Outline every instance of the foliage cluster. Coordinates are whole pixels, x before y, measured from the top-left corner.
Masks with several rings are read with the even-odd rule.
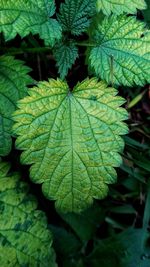
[[[150,267],[150,238],[149,234],[150,208],[150,183],[149,179],[150,169],[150,131],[149,124],[150,116],[149,95],[150,71],[150,34],[149,27],[150,1],[138,0],[74,0],[56,1],[52,0],[0,0],[0,108],[0,265],[4,267],[58,267]]]

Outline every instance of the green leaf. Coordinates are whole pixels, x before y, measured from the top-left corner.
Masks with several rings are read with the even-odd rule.
[[[61,263],[61,267],[82,267],[82,265],[78,263],[80,263],[80,261],[82,245],[81,243],[75,235],[69,231],[68,231],[61,227],[58,227],[50,225],[50,230],[52,231],[53,237],[54,242],[53,243],[54,248],[56,252],[58,258]]]
[[[144,233],[142,229],[136,229],[130,228],[120,233],[122,234],[117,234],[112,237],[100,241],[88,259],[87,263],[88,261],[89,266],[96,267],[102,266],[105,267],[111,266],[112,267],[138,267],[136,266],[143,267],[148,267],[149,265],[150,260],[145,258],[145,260],[141,259],[146,251],[145,245],[144,247],[142,243],[143,233]]]
[[[66,2],[61,4],[58,16],[58,19],[62,26],[63,31],[70,32],[74,35],[79,35],[84,32],[86,31],[90,24],[90,16],[91,16],[95,13],[96,7],[95,0],[66,0],[64,1]]]
[[[118,206],[110,208],[110,211],[114,213],[123,214],[136,214],[136,210],[130,205],[121,205],[119,206]]]
[[[10,153],[12,141],[11,138],[11,128],[13,124],[13,122],[11,118],[12,114],[15,110],[17,101],[27,95],[27,85],[31,84],[32,80],[27,73],[30,71],[30,68],[24,66],[22,61],[14,59],[14,57],[8,56],[1,56],[0,59],[0,156],[5,156]]]
[[[143,156],[140,157],[140,160],[137,154],[137,159],[133,159],[134,163],[138,165],[140,167],[148,171],[149,173],[150,171],[150,163],[149,165],[150,162],[148,161],[150,160]]]
[[[149,144],[145,143],[147,142],[143,143],[139,142],[140,141],[135,140],[128,136],[125,136],[124,138],[126,145],[128,145],[130,147],[143,150],[148,149],[149,149]]]
[[[36,210],[37,204],[33,196],[28,193],[29,189],[26,183],[20,181],[19,175],[15,173],[11,175],[7,173],[9,169],[9,165],[5,163],[0,163],[0,260],[1,266],[14,266],[18,267],[22,266],[47,267],[56,267],[55,261],[55,257],[54,252],[51,246],[52,244],[52,237],[50,232],[47,228],[47,224],[45,216],[43,212]]]
[[[132,86],[136,84],[143,86],[145,83],[150,82],[150,32],[144,28],[144,23],[138,21],[133,17],[127,17],[122,15],[118,17],[112,16],[104,19],[100,26],[99,24],[93,33],[92,42],[94,43],[91,49],[89,59],[89,63],[98,77],[100,77],[105,80],[109,83],[114,83],[118,85],[124,84],[122,85]]]
[[[4,33],[5,40],[7,41],[13,39],[18,33],[22,37],[24,37],[30,33],[35,34],[39,34],[41,39],[43,39],[46,45],[53,46],[56,40],[61,39],[61,28],[56,19],[49,18],[55,13],[55,5],[53,0],[37,0],[36,2],[32,0],[25,1],[23,0],[17,0],[13,1],[7,0],[0,0],[0,10],[1,14],[0,19],[0,32]]]
[[[50,225],[49,227],[51,231],[53,234],[54,244],[54,248],[56,252],[61,258],[63,260],[66,258],[72,258],[76,256],[79,252],[81,248],[81,244],[80,242],[75,235],[70,232],[67,231],[63,228]]]
[[[32,181],[36,183],[43,183],[42,187],[44,195],[48,198],[56,200],[56,207],[63,212],[79,212],[92,204],[94,198],[100,199],[106,197],[108,190],[108,184],[116,182],[116,172],[113,167],[118,167],[121,162],[121,158],[118,152],[122,151],[124,144],[123,139],[119,136],[127,133],[127,126],[121,121],[127,119],[127,113],[125,109],[118,107],[124,103],[124,99],[116,95],[118,91],[113,88],[108,88],[105,82],[98,82],[96,78],[91,79],[87,79],[82,82],[77,84],[72,92],[69,90],[68,85],[60,80],[49,80],[49,82],[40,82],[37,88],[35,87],[29,91],[30,96],[18,102],[19,109],[14,114],[15,125],[13,129],[18,138],[16,142],[17,149],[26,150],[22,153],[21,160],[22,164],[32,164],[30,171]]]
[[[68,40],[70,41],[66,44],[62,42],[58,44],[55,46],[53,51],[55,59],[56,59],[58,69],[60,76],[61,79],[64,79],[68,73],[68,71],[72,66],[75,62],[75,61],[78,56],[78,49],[73,41],[74,40]]]
[[[102,223],[104,220],[104,212],[97,204],[93,205],[89,208],[80,214],[70,213],[64,214],[60,214],[60,215],[71,227],[83,242],[90,240],[93,236],[97,229],[100,223]]]
[[[97,10],[100,11],[102,10],[105,15],[110,15],[112,13],[119,15],[120,14],[126,13],[133,14],[137,12],[137,9],[141,9],[142,10],[147,8],[146,4],[144,0],[110,0],[97,0]]]
[[[147,9],[143,11],[144,19],[150,27],[150,0],[146,0],[147,5]]]
[[[144,91],[137,95],[130,101],[128,105],[128,109],[131,109],[132,108],[140,102],[144,96],[147,90],[144,90]]]

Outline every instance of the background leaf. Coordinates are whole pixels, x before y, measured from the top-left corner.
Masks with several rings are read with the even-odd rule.
[[[54,48],[53,53],[56,60],[56,65],[57,65],[61,80],[62,79],[64,79],[68,73],[68,71],[72,66],[75,62],[75,61],[78,56],[78,48],[76,46],[74,41],[73,40],[69,40],[69,42],[65,43],[62,42],[62,43],[57,44]]]
[[[79,214],[71,213],[64,214],[60,214],[60,215],[71,227],[75,232],[77,235],[81,240],[81,241],[85,242],[91,239],[94,234],[96,231],[98,226],[104,219],[104,213],[99,206],[95,204],[96,205],[94,205],[83,212]]]
[[[29,190],[27,184],[21,182],[18,174],[8,174],[9,166],[5,163],[0,162],[0,167],[0,215],[0,261],[2,266],[25,266],[56,267],[55,261],[55,257],[54,252],[51,246],[52,244],[52,237],[50,232],[47,228],[47,224],[45,214],[37,210],[37,204],[33,196],[28,193]]]
[[[61,257],[63,261],[65,256],[66,260],[67,258],[71,258],[75,257],[76,253],[81,249],[81,245],[78,239],[72,233],[67,231],[63,228],[50,225],[49,227],[53,234],[54,240],[54,247],[57,253],[58,253],[62,256]]]
[[[96,30],[93,33],[93,38],[91,38],[94,48],[91,48],[89,59],[89,63],[92,68],[97,76],[105,80],[109,83],[113,83],[117,85],[121,85],[132,86],[136,84],[143,86],[145,83],[150,82],[150,33],[143,27],[145,26],[142,22],[138,21],[133,17],[127,17],[122,15],[118,17],[112,16],[104,19],[101,25],[98,25]]]
[[[147,5],[147,9],[143,11],[145,21],[149,24],[147,25],[150,25],[150,0],[146,0]]]
[[[37,0],[36,2],[32,0],[25,1],[21,0],[12,1],[8,0],[0,0],[0,10],[1,14],[0,21],[0,32],[3,32],[6,41],[13,39],[17,33],[22,37],[24,37],[30,33],[35,34],[39,34],[41,39],[43,39],[46,45],[53,46],[56,40],[61,39],[61,28],[56,19],[49,18],[54,14],[55,10],[54,0]]]
[[[34,82],[33,81],[28,74],[30,70],[30,68],[26,66],[24,66],[22,61],[14,59],[14,57],[8,56],[1,56],[0,59],[0,156],[3,156],[8,155],[11,149],[11,128],[13,124],[13,122],[11,118],[12,114],[16,108],[16,105],[17,101],[27,95],[27,85],[28,85]]]
[[[89,256],[87,263],[88,261],[89,266],[96,267],[102,266],[105,267],[111,266],[112,267],[138,267],[136,266],[144,267],[149,266],[150,260],[145,258],[144,261],[142,258],[144,249],[146,252],[146,248],[142,247],[142,241],[143,231],[139,229],[134,229],[130,228],[119,234],[109,238],[108,239],[99,241],[98,244],[93,252],[90,257]]]
[[[74,35],[79,35],[84,32],[86,31],[90,24],[90,15],[91,17],[94,13],[96,9],[96,5],[95,0],[66,0],[64,1],[66,2],[61,4],[58,16],[58,19],[62,26],[63,31],[70,32]]]
[[[119,14],[126,13],[133,14],[137,12],[137,9],[141,9],[142,10],[147,8],[146,4],[144,0],[137,1],[139,0],[97,0],[97,9],[98,11],[102,10],[104,14],[109,15],[112,13],[119,15]]]

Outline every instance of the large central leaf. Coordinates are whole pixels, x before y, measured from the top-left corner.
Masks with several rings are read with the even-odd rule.
[[[68,85],[60,80],[49,80],[49,82],[40,82],[38,88],[34,88],[29,91],[30,96],[21,100],[18,105],[19,109],[15,112],[14,119],[16,123],[14,127],[14,132],[19,136],[16,143],[17,148],[25,150],[22,154],[21,161],[25,164],[32,164],[31,171],[31,177],[34,182],[39,183],[43,183],[43,191],[47,198],[56,200],[56,206],[63,211],[79,211],[85,208],[91,204],[94,198],[102,198],[106,196],[108,189],[107,185],[116,181],[116,173],[113,167],[119,166],[121,162],[121,158],[118,153],[123,149],[124,143],[120,135],[127,133],[127,126],[121,121],[127,119],[127,112],[123,109],[119,107],[125,101],[120,97],[116,97],[117,91],[112,88],[108,88],[104,82],[98,82],[95,78],[90,80],[88,79],[77,85],[71,93],[69,89]]]
[[[44,39],[46,45],[54,45],[55,41],[61,38],[61,27],[55,19],[49,18],[55,13],[55,7],[54,0],[35,0],[37,1],[29,0],[28,1],[22,0],[17,0],[13,1],[9,0],[0,0],[0,32],[3,32],[6,40],[13,39],[17,33],[22,37],[24,37],[30,33],[35,34],[39,34],[42,39]]]

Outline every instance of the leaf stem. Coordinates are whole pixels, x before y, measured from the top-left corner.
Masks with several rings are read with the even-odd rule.
[[[26,53],[35,53],[46,52],[51,51],[51,48],[49,47],[38,47],[34,48],[1,48],[1,51],[5,53],[5,54],[14,55]]]
[[[50,47],[35,47],[33,48],[1,48],[1,51],[6,54],[13,55],[21,54],[26,53],[38,53],[51,51],[53,49]],[[82,42],[75,42],[75,45],[80,46],[91,47],[95,47],[95,44],[94,43]]]
[[[93,47],[95,47],[95,44],[94,43],[84,42],[75,42],[75,45],[80,46]]]

